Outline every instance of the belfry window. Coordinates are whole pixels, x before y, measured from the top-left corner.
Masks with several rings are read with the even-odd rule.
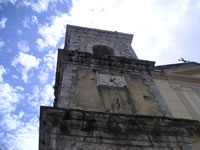
[[[94,55],[103,56],[113,56],[114,54],[113,49],[110,47],[102,45],[94,45],[93,48],[93,53]]]

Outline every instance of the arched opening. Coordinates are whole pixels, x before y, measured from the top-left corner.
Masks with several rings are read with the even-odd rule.
[[[103,56],[113,56],[114,54],[113,49],[110,47],[102,45],[94,45],[93,48],[93,53],[94,55]]]

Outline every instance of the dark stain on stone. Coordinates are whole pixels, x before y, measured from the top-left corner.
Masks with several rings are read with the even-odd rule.
[[[45,140],[42,140],[42,144],[46,145],[45,144]]]
[[[94,119],[90,120],[84,121],[82,123],[81,130],[83,131],[90,132],[94,130],[95,128],[95,126],[96,120]]]
[[[46,125],[46,121],[44,119],[43,124],[44,128]]]
[[[68,121],[62,121],[60,125],[60,131],[63,133],[69,133],[67,122]]]
[[[119,116],[118,118],[117,114],[110,114],[109,118],[108,119],[107,125],[109,130],[113,132],[117,132],[115,133],[120,132],[122,131],[122,130],[119,124],[118,120]]]
[[[54,118],[52,121],[52,126],[54,126],[54,127],[59,125],[60,120],[58,119],[60,118]]]
[[[66,111],[63,117],[64,120],[70,120],[71,118],[70,111]]]
[[[54,127],[58,126],[60,122],[60,117],[56,114],[50,114],[49,118],[47,119],[51,121],[51,125]]]
[[[145,95],[143,96],[144,100],[148,101],[152,101],[152,98],[149,96]]]

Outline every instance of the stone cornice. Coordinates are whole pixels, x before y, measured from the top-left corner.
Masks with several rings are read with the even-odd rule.
[[[90,53],[73,51],[69,51],[59,50],[58,55],[59,55],[58,60],[59,61],[63,63],[67,63],[80,65],[93,66],[104,68],[116,69],[119,70],[119,69],[125,71],[131,70],[132,71],[136,70],[139,71],[146,71],[148,72],[152,70],[154,66],[155,62],[151,61],[142,60],[126,58],[125,57],[109,56],[97,56],[93,55]]]

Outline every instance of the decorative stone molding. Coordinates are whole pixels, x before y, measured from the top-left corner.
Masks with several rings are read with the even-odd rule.
[[[119,70],[120,69],[126,71],[130,70],[132,71],[136,70],[141,71],[147,71],[150,73],[153,69],[155,62],[143,60],[133,59],[123,57],[111,56],[96,56],[89,53],[83,52],[71,51],[67,51],[59,50],[60,60],[57,61],[61,61],[63,63],[69,63],[78,65],[94,66],[113,69]]]

